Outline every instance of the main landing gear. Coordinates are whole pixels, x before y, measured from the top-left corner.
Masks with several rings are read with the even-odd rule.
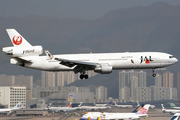
[[[87,74],[86,75],[84,71],[82,74],[81,72],[80,79],[86,78],[84,79],[88,79],[88,75]]]
[[[152,76],[155,77],[156,77],[155,69],[152,69]]]

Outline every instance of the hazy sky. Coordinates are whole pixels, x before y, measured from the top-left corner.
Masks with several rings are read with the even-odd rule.
[[[180,0],[0,0],[0,16],[5,16],[9,17],[16,16],[34,15],[51,16],[61,18],[77,18],[89,20],[94,20],[101,17],[109,11],[115,9],[132,7],[142,5],[146,6],[158,1],[162,1],[168,3],[172,5],[180,5]]]

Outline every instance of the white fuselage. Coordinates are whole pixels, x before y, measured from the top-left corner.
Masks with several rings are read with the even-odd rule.
[[[125,108],[132,108],[134,106],[130,105],[115,105],[116,107]]]
[[[111,119],[115,120],[124,119],[122,120],[127,119],[136,119],[141,117],[145,117],[148,115],[146,114],[142,114],[144,115],[133,113],[107,113],[95,112],[92,112],[88,113],[82,116],[80,120],[88,120],[89,116],[91,119],[92,120],[98,120],[98,116],[100,119],[101,120],[107,120]]]
[[[58,55],[54,55],[54,58],[61,58],[70,60],[74,60],[82,62],[94,63],[101,64],[106,63],[111,66],[112,66],[113,70],[120,69],[153,69],[160,68],[164,67],[169,66],[176,63],[178,60],[171,55],[166,53],[154,52],[133,52],[131,53],[127,52],[125,53],[103,53],[91,54],[93,53],[87,54],[68,54]],[[50,59],[46,56],[27,56],[25,57],[19,57],[21,58],[30,61],[32,61],[32,63],[25,63],[25,67],[41,70],[50,71],[72,71],[74,67],[70,67],[59,64],[61,62],[53,59]],[[91,69],[89,70],[93,70],[95,69]],[[146,60],[148,59],[149,61]]]
[[[77,110],[77,108],[65,107],[50,107],[49,110],[57,112],[61,112],[62,110],[62,112],[71,111]]]
[[[8,108],[4,108],[6,109],[0,109],[0,113],[7,113],[11,112],[12,109]]]

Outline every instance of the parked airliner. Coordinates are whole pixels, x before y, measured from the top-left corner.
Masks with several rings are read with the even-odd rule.
[[[21,105],[21,103],[20,101],[17,105],[16,103],[16,106],[12,108],[8,108],[0,109],[0,114],[4,114],[11,113],[11,111],[15,110],[20,109]]]
[[[89,112],[86,114],[82,116],[80,120],[125,120],[138,119],[143,118],[148,116],[147,111],[148,113],[149,107],[150,105],[148,104],[144,105],[146,104],[142,104],[142,105],[137,107],[132,113],[111,113],[103,112],[105,113],[101,112]]]
[[[166,109],[163,104],[161,104],[162,108],[162,112],[165,113],[175,114],[176,113],[180,113],[180,110],[174,109]]]
[[[113,70],[132,69],[152,69],[152,74],[154,78],[156,75],[154,69],[159,68],[166,67],[174,64],[178,62],[178,60],[170,54],[159,52],[136,52],[114,53],[101,53],[79,54],[70,54],[52,55],[49,51],[45,51],[46,55],[47,56],[38,56],[43,53],[43,49],[42,46],[33,46],[26,40],[14,29],[6,29],[7,32],[14,46],[8,47],[3,47],[3,52],[4,52],[11,57],[10,62],[12,64],[13,64],[29,68],[47,71],[74,71],[74,73],[80,73],[80,78],[83,79],[83,78],[87,79],[89,77],[88,76],[85,71],[92,70],[97,73],[106,74],[110,74]]]

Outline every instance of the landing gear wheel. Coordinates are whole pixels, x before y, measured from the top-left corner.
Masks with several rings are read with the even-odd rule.
[[[82,73],[80,76],[80,79],[83,79],[84,77],[84,75]]]
[[[88,75],[84,75],[84,78],[87,79],[88,79]]]
[[[86,74],[81,74],[80,77],[80,79],[84,79],[82,78],[88,79],[88,75]]]
[[[152,69],[152,76],[155,77],[156,77],[155,69]]]
[[[156,77],[156,74],[154,73],[151,75],[154,77]]]

